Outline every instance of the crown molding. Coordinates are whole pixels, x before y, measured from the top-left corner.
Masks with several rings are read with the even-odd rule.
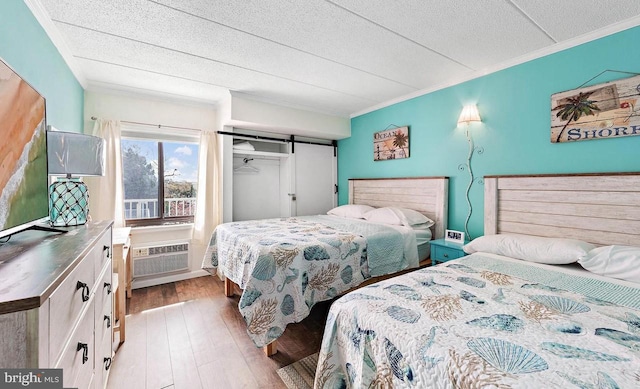
[[[50,39],[77,80],[85,90],[87,86],[87,81],[70,49],[62,35],[55,25],[45,8],[39,0],[23,0]]]
[[[640,25],[640,15],[628,19],[593,31],[543,48],[501,63],[478,70],[457,78],[449,82],[436,85],[436,86],[416,91],[375,105],[353,113],[349,116],[352,118],[359,116],[417,97],[453,86],[493,73],[518,65],[540,58],[574,47],[620,32]]]

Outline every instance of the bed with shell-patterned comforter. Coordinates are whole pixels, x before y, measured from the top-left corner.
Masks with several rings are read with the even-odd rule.
[[[640,285],[550,266],[534,264],[489,254],[478,253],[442,265],[426,268],[371,285],[345,295],[336,301],[330,309],[316,371],[315,388],[635,388],[640,387]]]
[[[247,325],[248,335],[259,348],[280,337],[289,323],[298,322],[306,317],[315,303],[331,299],[360,284],[369,277],[393,272],[418,265],[417,247],[415,234],[411,229],[325,215],[318,215],[226,223],[218,226],[212,236],[201,267],[207,271],[227,277],[243,289],[238,307]]]

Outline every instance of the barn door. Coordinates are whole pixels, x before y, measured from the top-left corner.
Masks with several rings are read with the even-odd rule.
[[[334,148],[329,146],[295,143],[295,149],[294,186],[295,190],[291,195],[294,212],[291,213],[298,216],[324,214],[329,210],[336,206],[337,198],[334,187],[337,183],[337,159],[334,155]]]

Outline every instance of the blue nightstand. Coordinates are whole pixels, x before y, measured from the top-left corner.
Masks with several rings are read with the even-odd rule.
[[[463,250],[463,246],[469,242],[467,241],[463,244],[458,243],[444,240],[446,239],[439,239],[430,241],[431,254],[430,254],[433,265],[444,262],[459,258],[467,255]]]

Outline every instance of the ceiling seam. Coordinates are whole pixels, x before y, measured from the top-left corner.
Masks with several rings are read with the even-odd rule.
[[[548,32],[522,9],[515,3],[511,0],[505,0],[513,7],[523,16],[528,20],[535,26],[544,34],[555,43],[559,42]]]
[[[229,25],[177,8],[151,0],[146,0],[163,7],[212,23],[228,28],[235,31],[243,33],[256,38],[270,42],[274,44],[325,60],[372,76],[416,90],[418,89],[416,86],[407,84],[400,81],[383,76],[339,61],[316,54],[315,53],[298,48],[258,35]]]
[[[370,23],[391,33],[406,40],[427,50],[433,53],[449,60],[461,66],[470,70],[474,71],[477,70],[463,63],[436,50],[422,44],[391,29],[387,27],[353,11],[343,6],[338,4],[331,0],[324,0],[327,2],[351,14],[369,22]]]
[[[141,71],[164,76],[174,78],[195,82],[222,88],[235,92],[239,92],[248,95],[258,97],[250,92],[234,89],[229,87],[207,82],[160,72],[148,70],[127,65],[80,56],[74,56],[74,58],[111,65],[124,68]],[[292,106],[295,105],[300,106],[313,111],[327,114],[348,117],[348,113],[334,110],[318,110],[317,107],[290,101],[279,97],[277,98],[265,98],[264,100],[283,102]],[[94,80],[88,80],[88,84],[95,83],[99,83],[113,85],[123,85],[109,82]],[[146,88],[132,87],[124,85],[125,87],[143,90],[150,90]],[[163,94],[168,94],[176,96],[181,96],[177,94],[168,92],[160,92]]]
[[[150,70],[122,64],[83,56],[76,55],[74,57],[79,59],[111,65],[124,68],[141,71],[154,74],[175,78],[183,80],[190,81],[213,86],[223,88],[228,90],[232,90],[230,87],[213,83],[181,76]]]
[[[258,70],[217,60],[203,56],[155,44],[115,34],[63,21],[54,18],[53,21],[59,23],[99,33],[134,42],[169,51],[217,63],[228,66],[237,68],[256,73],[265,75],[284,80],[325,90],[368,101],[375,102],[375,100],[341,91],[289,78]]]
[[[216,84],[165,73],[147,70],[135,67],[86,57],[80,56],[74,56],[74,58],[111,65],[160,75],[214,86],[224,88],[233,92],[239,92],[245,95],[252,96],[256,98],[260,98],[260,95],[254,95],[250,92],[239,90],[234,90],[228,87]],[[331,110],[319,110],[315,107],[306,104],[296,103],[280,98],[265,98],[261,101],[277,101],[288,104],[291,106],[297,105],[316,112],[345,117],[348,117],[348,113]],[[159,92],[147,88],[135,87],[124,85],[127,88],[148,91],[162,95],[166,94],[182,98],[185,96],[170,92]],[[122,86],[122,84],[117,84],[112,82],[93,80],[88,80],[89,85],[95,84],[93,85],[103,84],[117,86]],[[210,101],[195,98],[198,102],[211,103]]]
[[[142,93],[149,96],[156,97],[170,101],[178,101],[182,103],[193,104],[208,106],[220,104],[219,102],[196,97],[191,97],[171,92],[163,92],[142,87],[135,87],[124,85],[124,90],[122,84],[104,81],[90,80],[88,82],[88,86],[87,90],[92,91],[107,91],[113,93],[129,94],[138,93]]]

